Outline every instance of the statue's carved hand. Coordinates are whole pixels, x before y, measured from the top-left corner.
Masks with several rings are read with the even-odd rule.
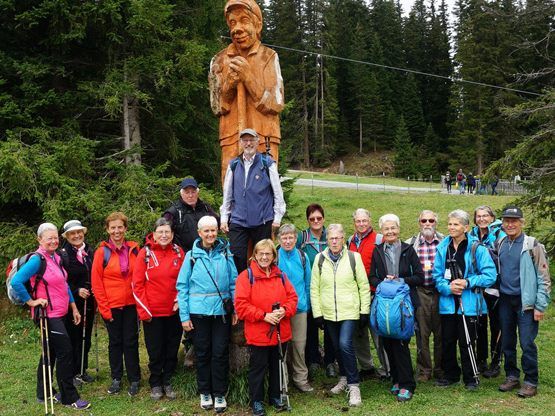
[[[245,58],[241,56],[235,56],[231,61],[229,66],[230,70],[230,77],[235,77],[231,74],[236,74],[238,81],[245,82],[249,81],[251,78],[251,70],[249,62]]]

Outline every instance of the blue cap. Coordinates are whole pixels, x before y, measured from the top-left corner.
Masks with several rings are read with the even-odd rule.
[[[181,182],[180,189],[184,189],[188,187],[191,187],[198,188],[198,185],[195,179],[193,178],[186,178]]]

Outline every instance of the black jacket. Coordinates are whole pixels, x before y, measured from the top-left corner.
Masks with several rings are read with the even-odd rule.
[[[412,246],[404,242],[401,242],[401,253],[399,263],[399,277],[403,278],[410,288],[411,298],[414,308],[417,308],[420,304],[416,289],[417,286],[421,286],[424,282],[424,273],[420,261],[416,252]],[[369,279],[372,286],[377,287],[380,282],[384,280],[387,274],[387,270],[386,259],[384,249],[384,243],[375,246],[373,253]]]
[[[208,215],[213,216],[217,219],[219,224],[219,215],[215,213],[211,206],[200,199],[198,199],[194,209],[180,199],[172,204],[163,214],[164,217],[172,221],[172,226],[174,233],[174,242],[180,246],[186,252],[191,250],[194,242],[198,236],[198,229],[197,225],[199,220],[204,216]]]
[[[77,259],[77,251],[69,242],[65,241],[62,247],[59,251],[59,254],[62,260],[62,264],[68,275],[68,279],[67,281],[77,306],[81,312],[84,305],[84,299],[79,296],[78,292],[80,288],[91,290],[91,270],[94,252],[89,245],[85,242],[85,250],[87,254],[84,258],[84,264],[80,263]],[[87,310],[94,310],[95,306],[94,297],[89,297],[87,304]]]

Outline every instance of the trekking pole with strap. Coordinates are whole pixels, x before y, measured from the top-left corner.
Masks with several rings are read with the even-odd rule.
[[[280,329],[280,324],[278,323],[275,328],[278,342],[279,366],[279,373],[280,395],[280,401],[282,405],[286,402],[286,406],[284,410],[291,411],[291,407],[288,392],[288,384],[285,359],[283,352]],[[279,309],[279,303],[275,303],[277,304],[272,305],[272,310]]]
[[[45,331],[45,340],[47,363],[47,370],[49,389],[49,396],[51,408],[51,415],[54,415],[54,405],[53,401],[54,399],[52,381],[52,371],[50,350],[49,339],[48,320],[46,314],[45,308],[40,308],[40,311],[42,311],[43,323]],[[45,396],[45,402],[47,399]]]
[[[98,316],[99,312],[97,307],[97,309],[95,314],[94,323],[94,329],[95,345],[96,365],[96,378],[94,379],[98,380],[99,374],[99,358],[98,337]]]
[[[83,321],[82,337],[81,356],[81,360],[80,373],[82,379],[84,375],[84,369],[85,347],[86,336],[87,314],[87,299],[84,300]]]
[[[46,369],[46,363],[45,340],[45,332],[44,334],[45,327],[44,322],[45,324],[45,317],[42,312],[42,308],[38,309],[39,317],[40,331],[41,347],[42,369],[43,391],[43,401],[45,409],[45,415],[49,415],[48,406],[47,382]]]

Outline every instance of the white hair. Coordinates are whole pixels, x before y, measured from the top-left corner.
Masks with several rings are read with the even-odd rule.
[[[327,229],[327,233],[329,234],[332,232],[337,232],[343,235],[344,237],[344,230],[342,225],[340,224],[330,224]]]
[[[453,211],[452,211],[448,214],[448,218],[453,218],[457,219],[464,225],[469,225],[470,223],[470,218],[469,214],[465,211],[461,209],[457,209]]]
[[[40,238],[43,234],[44,232],[49,231],[58,231],[57,227],[54,224],[50,223],[46,222],[48,223],[43,223],[39,225],[37,232],[37,236]]]
[[[212,216],[206,215],[201,218],[198,222],[197,226],[198,230],[200,230],[206,227],[217,227],[218,225],[217,220],[216,218]]]
[[[433,215],[434,219],[435,217],[436,223],[437,223],[439,219],[438,214],[433,211],[429,210],[422,210],[420,214],[418,220],[419,222],[422,217],[422,216],[427,215]]]
[[[378,222],[380,230],[383,226],[383,224],[390,221],[395,223],[399,228],[400,226],[400,220],[398,216],[394,214],[390,213],[384,215],[380,217]]]
[[[356,217],[361,216],[363,215],[369,217],[367,218],[371,218],[370,212],[367,210],[363,208],[359,208],[354,211],[353,216],[352,214],[353,219],[356,219]]]

